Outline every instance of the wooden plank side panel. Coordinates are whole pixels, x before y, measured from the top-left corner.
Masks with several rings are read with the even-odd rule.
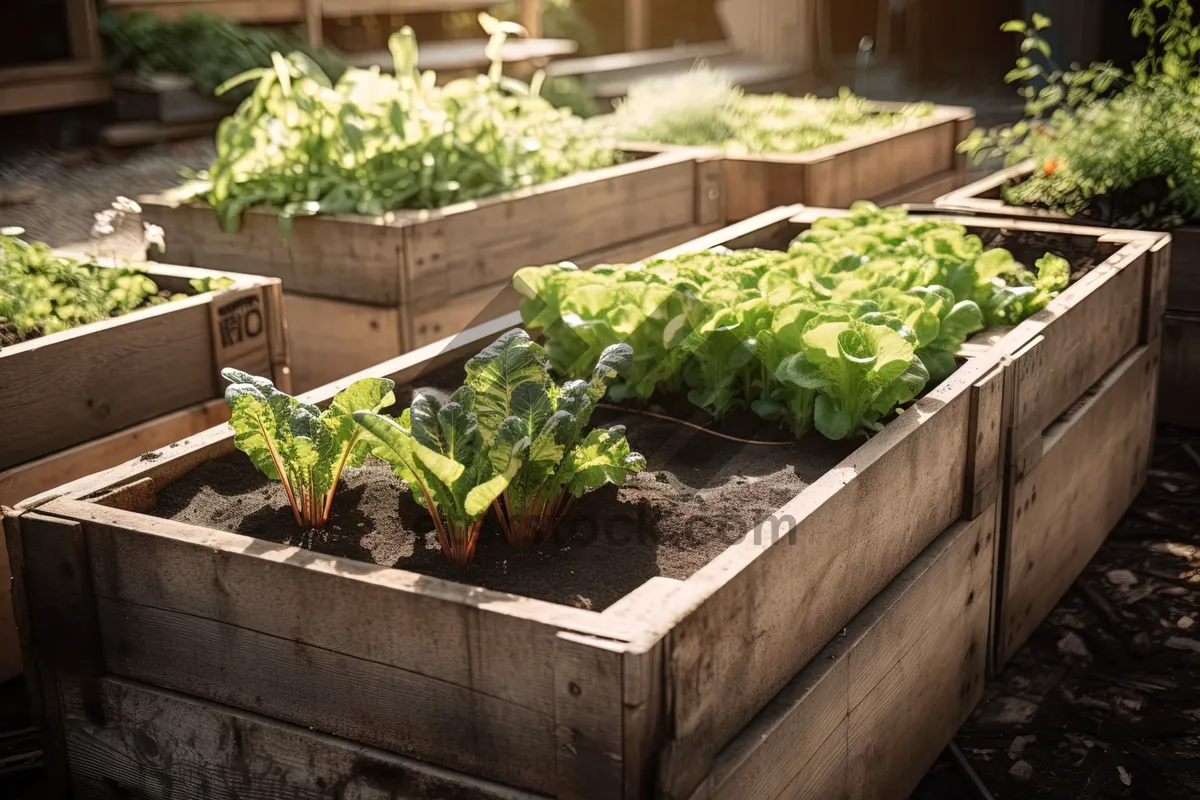
[[[775,515],[774,525],[763,525],[758,545],[753,536],[729,549],[687,582],[701,600],[671,631],[668,668],[673,740],[668,746],[663,789],[672,797],[686,796],[707,772],[712,756],[859,611],[949,524],[962,514],[970,397],[956,385],[968,377],[960,375],[902,417]],[[773,529],[788,534],[767,544]],[[795,589],[784,594],[774,589],[783,584]],[[896,485],[910,488],[899,497],[893,489]]]
[[[250,713],[122,679],[105,678],[100,685],[105,722],[97,725],[83,713],[77,687],[67,685],[62,692],[67,744],[76,799],[91,800],[204,798],[208,800],[264,800],[287,797],[297,800],[322,800],[329,797],[362,798],[402,797],[423,800],[536,800],[534,795]]]
[[[799,161],[743,158],[727,158],[723,160],[725,185],[727,221],[731,223],[742,221],[780,206],[786,206],[804,202],[811,196],[809,164]]]
[[[833,159],[814,164],[814,172],[810,181],[808,203],[833,208],[847,207],[858,199],[879,197],[938,173],[953,169],[955,165],[955,126],[952,121],[903,133],[837,155]]]
[[[1173,311],[1200,315],[1200,226],[1185,226],[1172,231],[1172,248],[1167,308]]]
[[[236,232],[223,232],[211,207],[199,204],[171,206],[160,198],[142,197],[141,201],[144,220],[163,226],[167,251],[165,259],[178,263],[280,278],[287,291],[366,303],[393,305],[401,302],[400,278],[404,253],[404,227],[375,222],[370,219],[339,216],[296,217],[286,239],[280,232],[276,214],[254,209],[244,214],[241,228]]]
[[[623,741],[623,688],[622,647],[617,642],[561,631],[555,640],[553,690],[555,711],[556,765],[555,797],[561,800],[589,800],[596,797],[619,798],[623,795],[625,779]]]
[[[165,306],[135,320],[115,320],[15,347],[0,353],[0,406],[7,420],[21,420],[7,428],[0,454],[0,469],[5,469],[218,396],[208,302],[196,298]]]
[[[22,465],[0,472],[0,505],[16,506],[19,502],[74,480],[99,472],[227,421],[230,415],[228,405],[221,399],[182,410]]]
[[[554,790],[553,718],[541,710],[510,700],[494,697],[436,676],[428,676],[204,618],[101,598],[98,602],[108,672],[168,688],[511,785],[549,792]],[[450,664],[447,672],[466,665]]]
[[[999,649],[1003,660],[1010,657],[1064,594],[1144,484],[1153,429],[1159,352],[1157,344],[1137,349],[1097,384],[1073,409],[1044,434],[1042,457],[1026,472],[1014,472],[1009,564],[1002,609],[1003,640]]]
[[[1077,286],[1087,285],[1088,291],[1074,294],[1071,298],[1062,297],[1030,320],[1040,325],[1041,344],[1015,363],[1013,458],[1021,459],[1046,428],[1139,343],[1143,313],[1144,285],[1148,260],[1146,242],[1127,246],[1089,273]]]
[[[1191,428],[1200,428],[1200,416],[1196,408],[1196,398],[1200,397],[1200,315],[1185,315],[1167,314],[1164,323],[1163,351],[1159,389],[1159,420],[1163,423]]]
[[[992,506],[972,522],[958,522],[940,536],[846,627],[719,755],[711,772],[692,800],[739,800],[743,798],[810,798],[824,800],[874,800],[906,797],[980,697],[983,689],[997,506]]]
[[[404,293],[407,303],[447,297],[510,279],[516,268],[555,262],[614,245],[614,239],[626,241],[693,224],[696,213],[696,160],[676,154],[622,167],[599,179],[574,181],[550,191],[521,193],[498,202],[484,201],[471,208],[430,213],[426,218],[415,217],[409,232]]]
[[[283,295],[293,390],[298,394],[395,357],[404,352],[401,336],[401,312],[396,308],[330,299],[287,292]]]

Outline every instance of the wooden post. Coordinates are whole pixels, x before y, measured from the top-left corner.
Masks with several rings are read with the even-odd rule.
[[[320,47],[323,43],[323,23],[322,0],[305,0],[305,20],[308,42],[312,47]]]
[[[521,0],[520,9],[520,22],[526,30],[528,38],[533,39],[540,38],[542,34],[541,21],[541,0]]]
[[[644,50],[649,48],[649,9],[648,0],[625,0],[624,6],[625,12],[625,46],[628,51]]]

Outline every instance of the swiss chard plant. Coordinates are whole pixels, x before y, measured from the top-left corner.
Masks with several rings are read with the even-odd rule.
[[[355,421],[354,414],[361,411],[377,411],[394,403],[394,381],[381,378],[368,378],[357,381],[336,395],[326,411],[302,402],[276,388],[270,380],[233,369],[224,369],[221,375],[232,384],[226,390],[225,398],[232,411],[230,423],[235,432],[235,443],[269,479],[281,481],[298,525],[304,528],[324,526],[328,519],[338,483],[345,467],[360,467],[371,451],[371,445]]]
[[[417,503],[431,514],[444,556],[460,567],[473,559],[484,516],[491,505],[506,489],[530,451],[530,440],[522,438],[490,444],[485,440],[477,414],[471,410],[476,394],[469,386],[462,386],[444,403],[431,393],[418,393],[398,421],[371,411],[356,412],[354,417],[377,443],[373,452],[391,464],[396,475],[406,481]]]
[[[785,424],[798,438],[814,426],[830,437],[874,430],[889,413],[916,397],[929,381],[942,381],[957,368],[956,354],[970,335],[989,325],[1012,325],[1043,308],[1069,282],[1069,267],[1064,260],[1048,254],[1031,271],[1003,250],[985,250],[982,241],[955,222],[859,203],[843,216],[819,218],[784,251],[722,249],[629,265],[608,265],[582,271],[569,264],[523,269],[514,278],[514,286],[525,298],[521,311],[526,326],[541,329],[547,357],[558,373],[582,380],[606,348],[622,342],[633,346],[633,363],[611,381],[609,398],[647,400],[656,392],[680,392],[718,418],[737,408],[748,408],[764,419]],[[872,360],[861,381],[843,367]],[[829,372],[837,367],[844,381]]]
[[[631,451],[622,426],[589,429],[591,414],[615,377],[632,366],[632,348],[622,342],[605,348],[587,378],[558,385],[552,380],[544,351],[525,331],[515,328],[466,363],[466,384],[474,395],[471,407],[477,415],[481,436],[490,448],[493,469],[498,473],[507,468],[513,451],[525,453],[495,502],[496,511],[508,541],[518,548],[532,547],[547,540],[575,500],[588,491],[608,483],[623,484],[629,474],[639,472],[645,465],[644,457]]]

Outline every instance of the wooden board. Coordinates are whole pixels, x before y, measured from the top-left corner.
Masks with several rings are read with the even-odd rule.
[[[859,199],[876,199],[886,202],[919,202],[932,199],[948,184],[961,185],[964,167],[955,149],[959,140],[973,127],[974,111],[965,108],[936,106],[929,117],[910,119],[889,129],[792,155],[772,154],[749,156],[728,156],[724,157],[727,221],[740,221],[776,207],[800,203],[833,208],[845,207]],[[645,152],[662,152],[674,149],[667,145],[631,144],[627,147]],[[895,105],[880,103],[881,110],[891,110]]]
[[[1200,315],[1168,314],[1165,319],[1159,393],[1158,418],[1162,423],[1195,429],[1200,427],[1200,411],[1197,407],[1197,400],[1200,396]]]
[[[403,353],[401,313],[398,308],[342,301],[287,292],[283,294],[285,312],[289,321],[288,336],[294,391],[304,392]]]
[[[1136,337],[1150,330],[1143,317],[1152,295],[1146,253],[1160,240],[1134,233],[1108,244],[1095,229],[998,219],[962,220],[979,233],[1030,229],[1120,251],[1110,270],[1096,269],[1031,318],[968,356],[966,365],[685,582],[650,581],[603,613],[569,608],[137,514],[159,488],[202,463],[233,451],[229,433],[214,430],[147,462],[131,463],[23,505],[25,510],[81,524],[90,566],[106,672],[377,747],[528,790],[564,797],[688,797],[709,778],[726,747],[865,607],[942,533],[960,521],[990,526],[994,511],[1011,426],[1009,381],[1029,347],[1059,335],[1049,327],[1081,315],[1091,322],[1077,335],[1102,340],[1110,320],[1089,313],[1090,302],[1127,273],[1141,276],[1125,301],[1137,310]],[[818,759],[808,780],[843,763],[879,765],[851,773],[856,787],[905,782],[914,766],[878,749],[893,712],[940,731],[960,710],[943,702],[946,675],[905,656],[895,672],[861,684],[855,705],[886,710],[814,721],[813,747],[839,735],[847,755]],[[519,321],[509,315],[313,391],[305,399],[319,403],[364,374],[390,377],[403,387],[434,367],[461,360]],[[679,253],[717,245],[782,247],[817,217],[846,212],[787,207],[674,248]],[[922,701],[908,704],[899,688],[923,679],[928,670],[943,677],[920,687]],[[985,626],[992,620],[990,590],[972,600]],[[946,659],[938,646],[923,644],[910,657]],[[896,648],[908,652],[908,623],[897,623]],[[946,647],[969,647],[956,628]],[[986,636],[972,657],[987,658]]]
[[[691,800],[759,798],[837,798],[847,800],[900,800],[907,796],[982,695],[989,624],[988,602],[992,584],[992,558],[996,543],[997,508],[994,504],[974,521],[957,523],[939,537],[845,628],[844,632],[778,693],[756,718],[724,748]]]
[[[76,798],[92,800],[204,798],[208,800],[244,800],[248,786],[255,797],[318,800],[329,797],[330,787],[338,787],[339,797],[434,797],[458,800],[536,800],[536,796],[265,717],[126,680],[106,678],[99,683],[104,719],[100,724],[89,719],[82,709],[78,685],[68,684],[61,688],[68,753]]]
[[[1013,468],[1009,498],[1011,513],[1003,543],[1004,589],[1001,611],[1000,660],[1008,660],[1074,581],[1137,494],[1145,480],[1153,431],[1155,398],[1159,364],[1159,344],[1139,347],[1099,382],[1041,436],[1041,458],[1028,469]]]
[[[221,396],[220,367],[235,366],[286,380],[286,343],[282,341],[283,324],[277,296],[278,281],[231,274],[236,282],[229,290],[193,296],[7,347],[0,351],[0,412],[9,424],[0,458],[0,471]],[[174,269],[164,265],[149,267],[150,276],[161,281],[170,277],[219,273]]]

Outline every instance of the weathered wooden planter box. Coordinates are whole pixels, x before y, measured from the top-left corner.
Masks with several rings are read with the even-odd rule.
[[[582,265],[636,260],[724,225],[721,167],[693,153],[667,153],[489,198],[430,211],[397,212],[381,219],[335,215],[296,218],[288,239],[279,234],[277,213],[255,208],[246,213],[240,233],[222,233],[210,206],[199,204],[175,207],[156,197],[140,197],[145,219],[163,227],[171,261],[273,276],[283,280],[295,387],[306,390],[430,343],[518,308],[519,299],[510,287],[512,273],[524,266],[570,260]]]
[[[1200,344],[1200,226],[1191,225],[1172,230],[1170,274],[1166,305],[1167,322],[1160,376],[1159,417],[1162,422],[1193,428],[1200,427],[1200,416],[1193,412],[1190,401],[1200,395],[1200,372],[1196,347]],[[1042,209],[1008,206],[1002,198],[1003,186],[1020,181],[1032,171],[1033,163],[1027,162],[1001,171],[937,198],[936,205],[954,211],[977,213],[995,213],[1026,219],[1068,220],[1064,215]]]
[[[194,294],[189,279],[226,276],[236,281],[229,289],[201,294],[0,349],[0,415],[6,422],[0,453],[0,505],[12,505],[54,487],[107,468],[229,419],[218,371],[225,366],[238,366],[272,375],[287,384],[288,366],[279,280],[159,264],[149,264],[146,272],[166,291]],[[9,569],[0,557],[0,679],[20,672],[11,612]]]
[[[911,120],[892,128],[796,154],[767,154],[723,157],[726,217],[729,222],[740,221],[774,208],[799,203],[833,208],[846,207],[859,199],[869,199],[881,205],[929,202],[951,189],[964,185],[966,160],[955,148],[974,126],[974,110],[965,107],[935,106],[930,116]],[[649,154],[681,149],[670,145],[631,143],[626,148]],[[882,110],[897,110],[901,104],[877,103]]]
[[[654,575],[604,609],[586,610],[150,516],[157,494],[196,468],[234,452],[231,433],[218,429],[27,503],[7,518],[29,672],[35,675],[55,770],[88,797],[162,797],[166,791],[234,798],[245,784],[274,795],[322,796],[333,786],[419,797],[628,797],[905,796],[981,695],[994,620],[994,571],[1006,518],[1009,441],[1040,442],[1060,426],[1092,431],[1104,391],[1065,416],[1092,387],[1107,388],[1119,363],[1139,370],[1158,344],[1162,239],[1145,234],[987,219],[964,221],[988,241],[1000,240],[1026,264],[1047,250],[1090,251],[1098,264],[1034,318],[963,348],[963,367],[779,508],[685,580]],[[517,321],[514,314],[365,371],[409,385],[474,353]],[[792,208],[770,213],[696,240],[685,248],[783,246],[824,210]],[[324,401],[361,374],[321,388],[308,397]],[[1096,453],[1116,452],[1108,436],[1093,436]],[[1144,468],[1123,455],[1129,486]],[[1068,515],[1060,536],[1077,535]]]

